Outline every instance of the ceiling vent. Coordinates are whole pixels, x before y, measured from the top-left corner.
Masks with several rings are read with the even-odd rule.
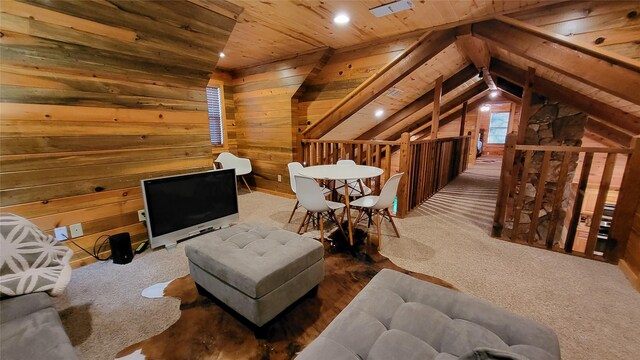
[[[387,96],[391,97],[395,97],[399,95],[399,94],[403,91],[397,88],[391,88],[387,94]]]
[[[413,8],[414,4],[409,0],[400,0],[373,8],[370,9],[370,12],[377,17],[387,16],[388,15]]]

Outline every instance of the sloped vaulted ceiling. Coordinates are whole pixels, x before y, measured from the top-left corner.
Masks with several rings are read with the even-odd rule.
[[[522,0],[426,1],[413,1],[415,8],[377,19],[368,9],[390,2],[385,0],[343,1],[318,0],[276,1],[230,0],[231,2],[244,8],[224,50],[227,56],[218,63],[221,69],[232,69],[275,60],[322,47],[329,47],[337,49],[386,38],[420,29],[435,29],[452,27],[460,23],[486,19],[498,14],[503,14],[551,3],[558,1]],[[336,26],[331,20],[340,10],[349,13],[352,22],[345,26]]]

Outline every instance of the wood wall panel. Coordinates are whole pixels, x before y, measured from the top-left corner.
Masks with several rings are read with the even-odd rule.
[[[238,155],[250,159],[252,163],[253,175],[249,182],[261,189],[282,193],[291,193],[287,166],[294,158],[296,139],[296,131],[300,121],[297,110],[291,106],[297,103],[300,88],[308,76],[315,75],[328,59],[331,53],[328,49],[273,63],[241,70],[234,72],[232,81],[235,106],[236,135],[238,147]],[[281,182],[277,181],[281,174]]]
[[[3,1],[0,16],[0,87],[0,210],[22,215],[50,233],[55,227],[81,223],[85,234],[73,241],[91,251],[98,236],[126,232],[131,234],[134,245],[146,239],[146,228],[138,220],[137,213],[143,206],[139,185],[140,179],[212,169],[212,152],[207,119],[205,89],[218,58],[236,21],[194,3],[157,1],[134,2],[126,1],[101,2],[36,0],[28,3],[21,1]],[[75,245],[65,241],[74,250],[73,265],[78,266],[95,261]],[[231,102],[224,102],[233,122],[233,95],[224,90]],[[230,131],[228,148],[235,145],[235,131]]]
[[[639,202],[634,216],[632,220],[632,226],[628,241],[626,250],[622,260],[621,260],[619,265],[634,287],[640,292],[640,204]]]

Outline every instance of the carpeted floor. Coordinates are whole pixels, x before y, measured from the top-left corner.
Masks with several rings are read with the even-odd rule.
[[[514,312],[546,324],[555,329],[559,336],[564,359],[635,359],[640,352],[640,295],[632,288],[616,266],[501,241],[489,237],[500,162],[484,162],[473,167],[405,219],[397,219],[401,238],[393,238],[390,226],[384,230],[382,254],[402,268],[438,277],[448,281],[463,291],[485,299]],[[150,285],[179,277],[188,273],[183,241],[175,249],[147,251],[126,265],[98,263],[75,270],[70,284],[63,296],[56,299],[56,306],[61,313],[65,326],[82,359],[112,359],[119,350],[163,331],[179,319],[179,300],[170,298],[146,299],[140,296],[141,290]],[[271,224],[295,231],[298,224],[285,224],[295,200],[255,192],[251,194],[244,193],[239,197],[241,221],[257,221]],[[301,221],[302,211],[298,211],[293,222]]]
[[[406,273],[416,278],[450,288],[454,287],[445,281],[422,274],[403,270],[376,252],[374,248],[367,248],[367,252],[370,256],[356,258],[347,252],[327,252],[324,263],[324,279],[315,293],[304,296],[269,323],[258,340],[245,321],[240,320],[223,305],[207,296],[199,296],[194,280],[188,275],[170,282],[164,291],[164,295],[179,298],[181,314],[180,319],[163,332],[123,350],[117,355],[119,359],[125,360],[142,359],[204,359],[293,360],[302,349],[320,334],[374,276],[382,269],[391,269]]]

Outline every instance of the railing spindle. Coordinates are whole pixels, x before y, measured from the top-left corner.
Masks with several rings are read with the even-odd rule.
[[[599,228],[603,213],[606,200],[610,185],[616,158],[616,153],[609,153],[607,156],[605,165],[601,180],[596,202],[590,228],[585,251],[585,255],[589,257],[593,257],[596,245]]]

